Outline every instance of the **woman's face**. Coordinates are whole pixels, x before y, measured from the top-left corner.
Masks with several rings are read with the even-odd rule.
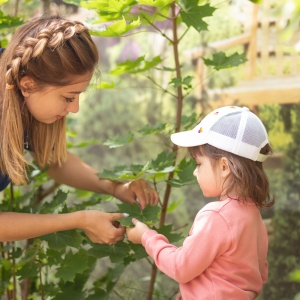
[[[44,88],[40,91],[30,90],[26,91],[26,86],[22,91],[27,106],[29,111],[35,119],[43,123],[49,124],[53,123],[57,120],[65,116],[69,113],[77,113],[79,110],[79,96],[88,86],[92,75],[90,73],[80,76],[74,76],[74,80],[68,85],[64,86],[49,86]],[[26,77],[23,83],[26,82]]]

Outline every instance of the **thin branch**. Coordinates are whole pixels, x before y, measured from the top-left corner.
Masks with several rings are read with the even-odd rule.
[[[187,33],[189,31],[190,27],[189,26],[178,40],[179,43]]]
[[[164,33],[153,23],[144,16],[144,18],[149,24],[151,26],[154,28],[164,37],[171,43],[173,43],[173,41]]]
[[[144,12],[143,11],[147,13],[153,13],[153,11],[145,9],[148,7],[144,7],[140,6],[138,7],[140,12]],[[171,20],[171,18],[160,13],[156,13],[158,12],[156,10],[155,14],[164,18],[164,19]]]
[[[14,12],[14,16],[17,16],[18,14],[19,4],[19,0],[15,0]]]
[[[159,87],[159,89],[160,89],[164,92],[170,95],[175,98],[176,98],[178,97],[174,94],[165,89],[159,84],[151,77],[150,76],[146,76],[146,78],[150,80],[155,86]]]
[[[176,78],[181,78],[181,71],[179,58],[178,47],[179,40],[177,34],[177,26],[176,5],[174,1],[171,5],[172,24],[173,40],[172,47],[173,45],[173,52],[175,64],[176,72]],[[182,113],[183,95],[182,86],[177,87],[177,101],[176,124],[176,132],[180,132],[181,117]],[[171,191],[171,185],[167,183],[164,196],[159,226],[160,227],[164,225]],[[149,288],[149,292],[147,300],[152,300],[154,288],[155,281],[157,273],[157,266],[153,264],[152,270]],[[171,150],[176,153],[176,156],[173,165],[175,165],[177,155],[177,151],[178,147],[174,144]],[[174,176],[174,172],[170,172],[168,178],[169,182]]]

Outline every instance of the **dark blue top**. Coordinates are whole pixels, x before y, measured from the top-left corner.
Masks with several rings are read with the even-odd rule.
[[[1,170],[0,173],[0,191],[4,190],[8,185],[11,181],[9,177],[6,175],[2,174]]]
[[[5,174],[3,174],[0,170],[0,191],[4,190],[7,187],[11,181],[11,179]],[[31,149],[29,145],[28,144],[27,140],[27,136],[25,133],[24,140],[24,149],[31,151]]]

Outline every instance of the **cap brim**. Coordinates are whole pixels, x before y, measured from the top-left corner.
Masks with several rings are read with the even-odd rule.
[[[171,141],[176,145],[183,147],[190,147],[197,146],[201,145],[205,143],[200,137],[198,133],[193,130],[189,130],[191,131],[187,131],[175,133],[171,135]]]

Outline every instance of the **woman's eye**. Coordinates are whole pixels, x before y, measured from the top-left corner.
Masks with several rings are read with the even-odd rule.
[[[66,97],[65,98],[66,102],[70,103],[74,101],[75,99],[75,97],[70,97],[72,98]]]

